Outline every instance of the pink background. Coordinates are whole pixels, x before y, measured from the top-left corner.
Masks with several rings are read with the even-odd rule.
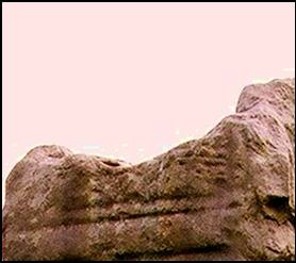
[[[125,3],[3,3],[3,159],[2,182],[16,163],[34,146],[46,144],[56,144],[65,146],[76,152],[114,157],[135,163],[151,158],[184,141],[204,135],[225,116],[234,112],[234,106],[243,87],[253,82],[294,76],[295,62],[295,3]]]

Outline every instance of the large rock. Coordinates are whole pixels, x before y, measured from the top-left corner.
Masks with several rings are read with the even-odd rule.
[[[42,146],[34,148],[11,171],[6,183],[6,197],[3,226],[3,251],[5,260],[126,260],[130,259],[193,260],[295,260],[295,232],[294,223],[295,207],[294,138],[295,84],[294,79],[272,80],[266,84],[251,85],[244,88],[237,105],[236,113],[225,118],[203,138],[186,142],[151,160],[137,165],[131,165],[115,160],[80,154],[74,154],[68,149],[57,146]]]

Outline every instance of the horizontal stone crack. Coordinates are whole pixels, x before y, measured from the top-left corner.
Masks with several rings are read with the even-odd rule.
[[[229,249],[229,246],[225,244],[209,244],[209,245],[197,247],[179,248],[168,248],[164,250],[156,251],[131,252],[115,253],[114,258],[115,256],[115,260],[126,260],[147,259],[164,259],[169,257],[192,254],[209,253],[217,252],[221,252],[226,250]]]

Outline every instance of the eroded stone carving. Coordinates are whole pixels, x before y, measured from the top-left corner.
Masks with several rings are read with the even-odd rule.
[[[294,154],[295,118],[295,79],[272,80],[265,84],[250,85],[244,88],[237,104],[236,113],[225,118],[203,138],[186,142],[151,160],[137,165],[132,165],[99,157],[73,153],[64,147],[54,146],[42,146],[34,148],[11,171],[6,183],[6,198],[3,223],[3,251],[5,260],[124,260],[128,259],[193,260],[295,260],[295,230],[294,226],[295,204],[295,158]]]

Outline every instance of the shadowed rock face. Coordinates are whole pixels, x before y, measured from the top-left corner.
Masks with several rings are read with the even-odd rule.
[[[115,160],[80,154],[74,154],[66,148],[57,146],[42,146],[34,148],[11,171],[6,183],[6,198],[3,223],[3,251],[5,260],[144,260],[149,259],[172,260],[295,260],[295,234],[294,221],[295,207],[294,140],[295,84],[294,79],[273,80],[266,84],[251,85],[244,88],[237,104],[236,113],[225,118],[203,138],[186,142],[151,160],[137,165],[131,165]]]

